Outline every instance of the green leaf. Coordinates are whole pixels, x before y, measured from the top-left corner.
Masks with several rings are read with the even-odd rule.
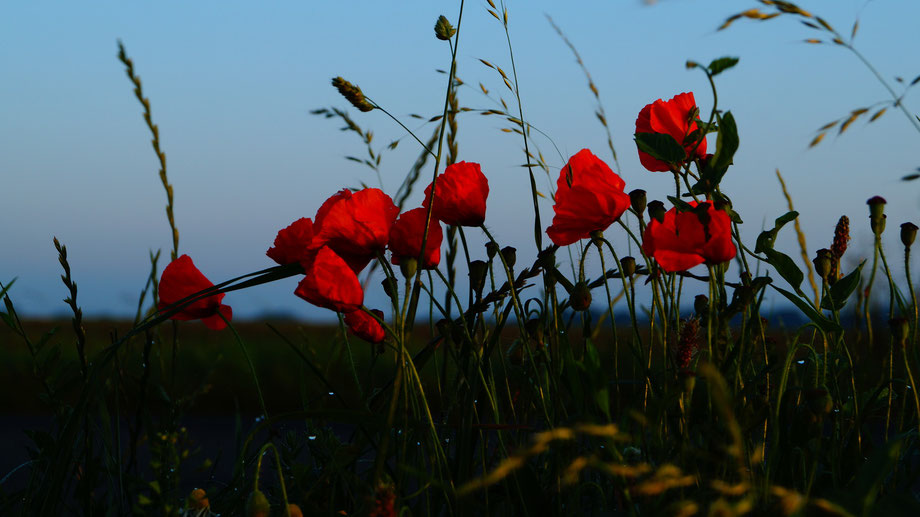
[[[772,249],[774,246],[774,241],[779,230],[789,222],[793,221],[799,214],[795,211],[790,211],[779,217],[775,221],[774,228],[768,231],[761,232],[757,239],[755,249],[755,253],[760,253],[767,249]]]
[[[763,250],[767,257],[769,262],[776,270],[794,289],[798,294],[804,296],[801,291],[800,286],[804,278],[803,273],[791,258],[787,255],[771,248],[768,248]]]
[[[839,310],[845,306],[847,300],[857,288],[860,282],[861,270],[865,264],[865,259],[852,272],[840,279],[830,288],[829,293],[824,296],[821,302],[821,308],[829,310]]]
[[[677,208],[679,212],[692,212],[695,208],[687,202],[680,199],[674,196],[667,196],[667,199]]]
[[[584,363],[590,388],[594,396],[594,400],[598,407],[609,420],[610,416],[609,396],[606,373],[602,367],[599,353],[591,340],[587,339],[585,345],[585,350]]]
[[[778,287],[773,284],[769,284],[794,304],[821,329],[828,332],[838,331],[842,329],[840,326],[820,313],[808,302],[790,292]]]
[[[719,117],[719,129],[717,141],[716,151],[712,157],[710,166],[713,172],[717,177],[715,183],[718,184],[718,182],[733,162],[733,157],[739,146],[740,142],[736,123],[732,113],[729,111]]]
[[[656,133],[636,133],[635,140],[640,151],[644,152],[661,161],[671,164],[679,164],[684,162],[687,157],[686,152],[682,146],[670,134]]]
[[[735,57],[729,57],[725,57],[717,58],[710,63],[708,67],[711,75],[715,76],[722,72],[735,66],[739,62],[739,58]]]

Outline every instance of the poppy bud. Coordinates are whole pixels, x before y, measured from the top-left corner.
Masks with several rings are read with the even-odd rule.
[[[249,496],[246,503],[246,509],[245,513],[246,517],[268,517],[270,510],[270,504],[266,496],[260,490],[256,489]]]
[[[634,257],[630,256],[627,256],[622,258],[620,262],[621,268],[621,274],[625,277],[631,277],[635,274],[636,268],[636,261]]]
[[[707,296],[701,294],[694,297],[694,309],[696,314],[701,317],[707,314],[708,310],[709,300]]]
[[[813,260],[814,267],[816,272],[822,279],[827,280],[832,268],[833,256],[829,249],[824,248],[816,251],[816,256]]]
[[[647,202],[646,191],[642,189],[635,189],[629,193],[631,203],[631,207],[641,216],[645,210]]]
[[[501,254],[503,258],[509,269],[513,269],[516,262],[516,248],[509,246],[507,246],[501,249]]]
[[[555,247],[549,247],[539,252],[537,262],[540,267],[545,270],[551,270],[555,265]]]
[[[653,219],[657,220],[659,223],[663,223],[666,212],[664,203],[658,200],[655,200],[648,203],[647,205],[649,216]]]
[[[411,278],[415,276],[417,269],[418,264],[417,259],[409,257],[403,257],[399,265],[400,270],[405,278]]]
[[[186,509],[191,510],[202,510],[209,507],[209,500],[205,491],[200,488],[195,488],[188,496],[186,500]]]
[[[485,243],[485,247],[487,256],[490,260],[499,252],[499,248],[498,244],[493,241]]]
[[[901,225],[901,230],[900,237],[903,244],[904,244],[905,248],[909,248],[915,240],[918,230],[918,226],[910,222],[906,222]]]
[[[486,262],[479,260],[475,260],[470,263],[469,268],[469,280],[471,285],[476,292],[481,293],[485,285],[485,282],[488,270],[488,266]]]
[[[456,29],[453,27],[445,16],[441,15],[436,22],[434,29],[436,37],[440,40],[445,41],[449,40],[456,32]]]
[[[539,318],[533,318],[526,321],[525,328],[529,336],[538,344],[542,344],[544,339],[544,331],[543,327],[542,322]]]
[[[570,303],[574,311],[585,311],[590,307],[592,300],[592,296],[589,288],[586,282],[580,280],[574,287],[570,296]]]
[[[904,346],[908,338],[910,326],[908,319],[902,317],[898,317],[889,320],[889,325],[891,333],[896,345]]]

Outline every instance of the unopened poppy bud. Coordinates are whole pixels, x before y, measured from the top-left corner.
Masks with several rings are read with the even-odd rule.
[[[708,310],[709,300],[707,296],[701,294],[694,297],[694,309],[696,314],[701,317],[707,314]]]
[[[246,503],[246,517],[268,517],[270,510],[270,504],[266,496],[260,490],[256,489],[249,496]]]
[[[630,200],[632,208],[641,216],[645,210],[647,201],[647,194],[645,190],[641,189],[635,189],[629,193]]]
[[[833,263],[833,256],[830,250],[824,248],[816,251],[816,256],[813,260],[814,267],[816,272],[821,278],[826,280],[831,271]]]
[[[296,504],[291,503],[288,506],[286,513],[286,517],[303,517],[303,514],[299,506]]]
[[[488,266],[486,262],[479,260],[475,260],[470,263],[469,268],[469,280],[471,285],[476,292],[481,292],[485,286],[485,282],[488,270]]]
[[[356,108],[363,112],[368,112],[373,110],[374,106],[365,98],[363,93],[359,87],[349,82],[341,77],[336,77],[332,79],[332,84],[339,92],[343,96]]]
[[[436,22],[434,29],[436,37],[440,40],[445,41],[449,40],[456,32],[456,29],[451,24],[445,16],[441,15]]]
[[[209,507],[209,500],[204,490],[200,488],[196,488],[189,494],[186,500],[186,509],[191,510],[202,510]]]
[[[549,247],[539,252],[537,262],[539,266],[543,269],[548,271],[555,267],[555,247]]]
[[[417,269],[418,264],[417,259],[410,257],[405,257],[401,259],[400,266],[400,270],[405,278],[411,278],[415,276]]]
[[[908,338],[910,327],[908,318],[898,317],[889,320],[889,325],[892,337],[896,345],[904,346]]]
[[[905,247],[905,248],[909,248],[913,243],[916,237],[918,229],[918,226],[910,222],[905,223],[901,224],[901,229],[900,236],[901,240]]]
[[[658,200],[653,201],[649,202],[647,206],[649,215],[651,218],[656,220],[662,224],[666,211],[664,203]]]
[[[574,311],[585,311],[590,307],[592,300],[592,296],[589,288],[586,282],[580,280],[574,287],[570,296],[570,303]]]
[[[488,258],[491,259],[499,252],[499,248],[498,244],[493,241],[490,241],[485,244],[486,253]]]
[[[622,258],[620,262],[621,268],[621,272],[624,277],[631,277],[635,274],[636,268],[636,261],[634,257],[630,256],[627,256]]]
[[[509,246],[507,246],[501,249],[501,254],[503,258],[509,269],[513,268],[516,262],[516,248]]]

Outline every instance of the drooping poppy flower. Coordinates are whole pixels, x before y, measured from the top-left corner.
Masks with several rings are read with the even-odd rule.
[[[344,318],[345,323],[353,334],[364,340],[374,344],[382,342],[386,336],[386,332],[379,322],[362,310],[356,310],[346,314]],[[374,309],[370,311],[383,320],[383,312],[379,310]]]
[[[434,195],[433,216],[448,225],[463,226],[481,226],[485,220],[486,202],[489,192],[488,180],[482,172],[479,164],[470,162],[458,162],[447,167],[444,172],[437,179],[436,187]],[[425,189],[425,198],[422,206],[426,208],[430,205],[431,191],[431,184]]]
[[[619,218],[630,205],[630,196],[624,192],[625,182],[602,161],[587,149],[583,149],[570,158],[569,162],[561,169],[557,184],[557,189],[554,208],[555,215],[551,226],[545,232],[556,245],[565,246],[587,237],[594,231],[602,231]]]
[[[359,272],[378,252],[386,249],[391,227],[400,212],[389,196],[379,189],[373,188],[366,188],[353,193],[345,188],[325,201],[316,214],[314,221],[314,237],[312,247],[317,249],[324,245],[330,248],[350,265],[355,272]]]
[[[274,241],[274,245],[265,254],[279,264],[283,265],[300,262],[306,258],[313,240],[314,230],[314,226],[310,218],[300,218],[287,227],[279,231]]]
[[[197,268],[188,255],[182,255],[168,265],[163,272],[158,287],[158,310],[163,311],[168,309],[172,305],[189,296],[214,286]],[[172,315],[170,319],[186,321],[200,319],[210,330],[221,330],[227,326],[221,317],[221,313],[227,320],[232,320],[232,308],[221,303],[225,293],[220,293],[196,301],[184,307],[178,312]]]
[[[298,285],[294,294],[315,305],[332,310],[346,313],[359,309],[363,303],[364,294],[356,274],[341,256],[337,255],[329,246],[323,246],[301,262],[306,276]]]
[[[665,214],[662,222],[652,219],[647,226],[643,235],[643,250],[646,254],[654,257],[665,271],[673,272],[686,270],[702,263],[716,264],[728,261],[736,256],[736,248],[732,241],[731,230],[731,220],[725,211],[716,209],[711,202],[698,203],[692,200],[689,204],[694,207],[706,205],[706,210],[701,217],[709,220],[704,223],[698,213],[689,211],[679,212],[673,207]]]
[[[427,212],[427,208],[421,207],[402,213],[392,227],[388,246],[392,253],[391,260],[393,264],[399,265],[403,259],[408,258],[418,259],[420,255]],[[431,269],[438,266],[440,258],[440,249],[443,237],[443,233],[439,223],[433,213],[429,224],[428,237],[425,245],[426,249],[423,263],[418,265],[423,269]]]
[[[700,136],[690,136],[698,127],[697,122],[690,120],[692,113],[697,106],[692,92],[677,94],[668,101],[658,100],[645,106],[640,112],[636,121],[636,133],[661,133],[670,135],[680,144],[684,147],[689,160],[695,157],[703,159],[706,155],[706,142],[705,138],[697,145]],[[639,155],[641,164],[650,171],[670,171],[669,165],[640,150]]]

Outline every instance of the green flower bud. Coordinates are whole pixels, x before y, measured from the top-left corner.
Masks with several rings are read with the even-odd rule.
[[[499,247],[497,243],[490,241],[485,244],[486,253],[488,258],[491,259],[499,252]]]
[[[414,277],[417,271],[417,259],[410,257],[405,257],[401,259],[400,266],[400,270],[405,278],[410,278]]]

